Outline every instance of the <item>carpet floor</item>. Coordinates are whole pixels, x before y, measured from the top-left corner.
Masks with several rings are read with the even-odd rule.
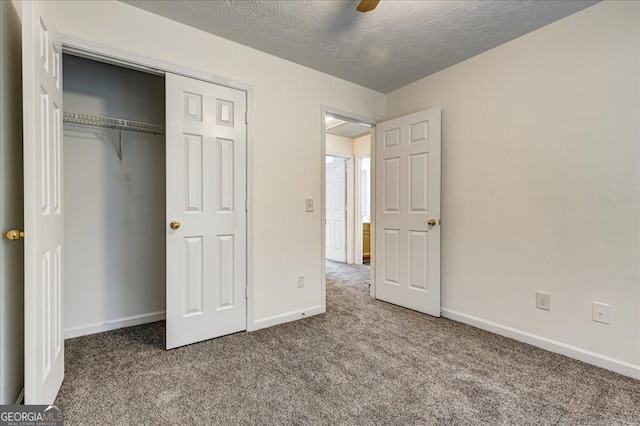
[[[239,333],[169,351],[164,350],[164,321],[71,339],[65,342],[66,376],[56,402],[64,404],[66,425],[379,425],[640,425],[640,381],[638,381],[456,322],[428,316],[369,298],[369,266],[350,266],[327,261],[327,313],[251,333]]]

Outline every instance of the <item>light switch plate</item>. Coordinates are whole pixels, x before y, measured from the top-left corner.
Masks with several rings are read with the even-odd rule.
[[[314,200],[311,198],[307,198],[305,201],[305,206],[306,212],[313,212],[314,210]]]

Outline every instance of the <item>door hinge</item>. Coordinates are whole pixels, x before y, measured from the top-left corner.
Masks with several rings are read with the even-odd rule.
[[[245,287],[245,298],[248,299],[248,287]]]
[[[245,200],[245,212],[248,212],[248,200]]]
[[[245,111],[245,124],[248,124],[248,111]]]

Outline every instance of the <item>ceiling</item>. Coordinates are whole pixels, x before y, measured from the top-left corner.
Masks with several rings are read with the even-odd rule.
[[[356,138],[370,133],[371,127],[369,124],[337,118],[328,115],[326,116],[325,125],[326,133],[352,138]]]
[[[291,1],[231,0],[120,0],[129,4],[176,21],[383,93],[387,93],[595,4],[598,1],[562,0],[480,0],[420,1],[382,0],[374,11],[362,13],[355,10],[359,0],[295,0]]]

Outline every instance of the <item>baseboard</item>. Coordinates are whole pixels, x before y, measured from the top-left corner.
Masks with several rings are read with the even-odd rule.
[[[103,332],[117,329],[127,327],[163,320],[165,319],[165,311],[159,311],[150,313],[112,320],[76,327],[65,329],[64,334],[66,339]]]
[[[499,335],[517,340],[540,348],[548,351],[556,353],[602,368],[636,379],[640,380],[640,366],[580,348],[526,332],[458,312],[442,307],[441,312],[443,317],[494,333]]]
[[[16,400],[14,405],[20,405],[23,403],[25,391],[23,387],[17,399]]]
[[[248,325],[247,331],[254,331],[285,323],[294,321],[324,313],[324,311],[320,305],[312,307],[266,318],[254,321],[254,323]]]

